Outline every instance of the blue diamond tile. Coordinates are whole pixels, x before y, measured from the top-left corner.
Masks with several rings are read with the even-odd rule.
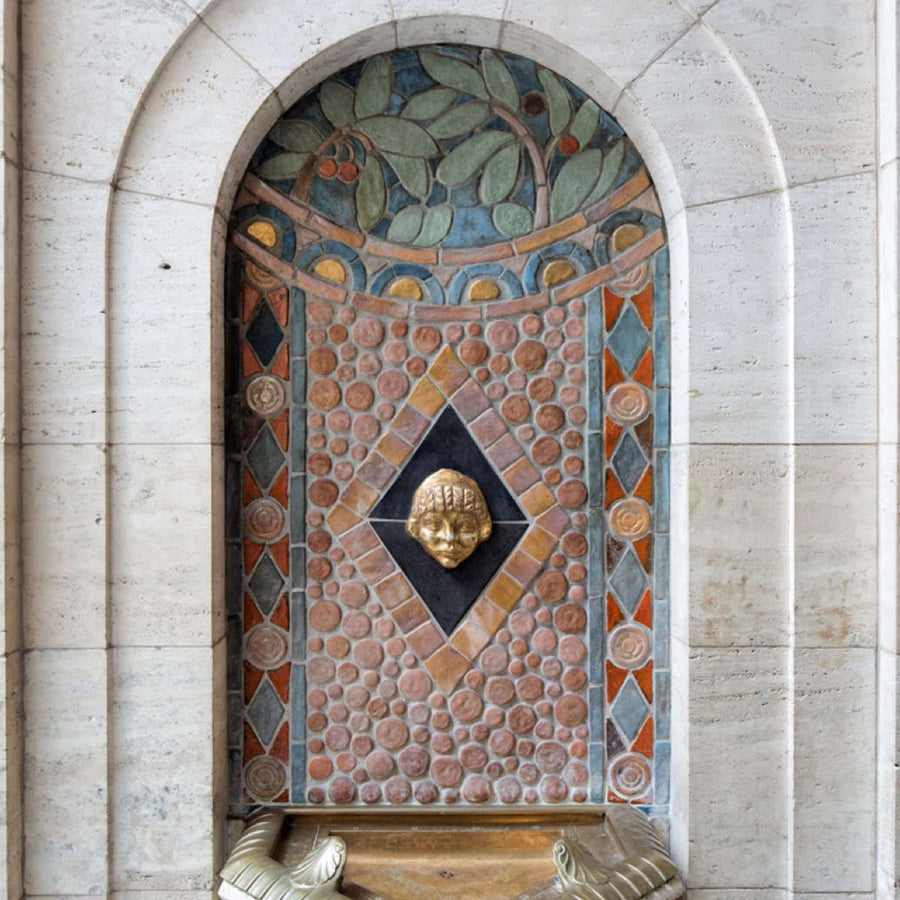
[[[616,699],[610,708],[611,714],[616,723],[629,742],[633,742],[646,718],[649,707],[642,693],[630,676],[621,689]]]
[[[611,461],[617,476],[625,491],[629,493],[635,488],[647,465],[647,459],[637,442],[630,433],[626,433],[620,442],[619,446],[613,455]]]
[[[647,331],[633,307],[629,304],[610,333],[607,342],[615,357],[626,373],[631,374],[649,344],[649,336]]]
[[[246,332],[246,338],[262,364],[266,366],[271,362],[283,338],[283,332],[267,301],[260,304],[258,310]]]
[[[272,561],[268,554],[265,554],[259,562],[249,582],[249,587],[258,605],[266,616],[270,613],[282,590],[284,584],[284,580],[280,572]]]
[[[274,689],[266,678],[261,684],[253,700],[247,709],[247,717],[261,741],[266,747],[270,744],[275,735],[284,713],[284,707]]]
[[[275,475],[285,463],[285,455],[267,424],[262,428],[247,455],[247,462],[258,484],[264,489],[268,488]]]
[[[632,616],[645,587],[645,573],[639,561],[633,551],[629,548],[610,580],[610,584],[617,595],[622,606]]]

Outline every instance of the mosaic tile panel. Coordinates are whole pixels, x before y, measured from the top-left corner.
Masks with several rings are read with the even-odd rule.
[[[658,808],[668,803],[668,644],[666,582],[668,443],[668,262],[657,200],[639,157],[614,121],[573,85],[525,59],[485,50],[443,46],[401,51],[349,67],[303,98],[276,124],[253,158],[233,213],[228,276],[228,496],[229,730],[234,811],[258,804],[559,804],[613,801]],[[457,569],[443,570],[404,529],[412,493],[426,475],[448,466],[476,480],[491,512],[493,532]]]

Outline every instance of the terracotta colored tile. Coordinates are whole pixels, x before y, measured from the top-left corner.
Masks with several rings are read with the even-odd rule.
[[[465,422],[470,422],[490,407],[490,402],[477,382],[470,378],[450,399],[453,406]]]
[[[288,662],[276,669],[269,671],[268,675],[273,686],[284,704],[288,701],[290,678],[291,663]]]
[[[490,635],[470,620],[463,624],[450,641],[451,645],[470,660],[474,660],[490,640]]]
[[[393,464],[399,466],[412,450],[412,447],[392,432],[387,431],[375,445],[375,449]]]
[[[365,236],[360,233],[340,226],[321,216],[314,214],[308,219],[307,225],[311,228],[326,236],[355,247],[362,247],[365,242]]]
[[[611,467],[606,469],[606,486],[604,494],[607,509],[615,501],[624,497],[625,493],[612,468]]]
[[[287,452],[288,446],[289,424],[289,410],[285,410],[284,412],[270,422],[271,427],[283,450]]]
[[[486,318],[490,319],[518,315],[543,309],[550,305],[549,295],[546,291],[541,293],[513,299],[486,303],[484,309]]]
[[[605,456],[608,461],[611,458],[623,430],[623,427],[614,422],[607,417],[605,420],[604,435],[604,442]]]
[[[468,378],[468,372],[451,347],[445,345],[432,364],[428,373],[430,377],[446,396],[450,397]]]
[[[642,668],[633,672],[634,677],[649,703],[653,701],[653,663],[652,660]]]
[[[439,322],[450,322],[478,320],[482,318],[482,311],[480,307],[468,306],[444,306],[421,304],[423,305],[413,305],[411,309],[411,318],[418,321]]]
[[[289,630],[290,624],[290,620],[289,609],[287,601],[287,593],[283,593],[269,617],[271,623],[285,630]]]
[[[481,444],[486,447],[492,444],[509,431],[500,416],[492,409],[485,412],[470,424],[470,429],[472,433]]]
[[[541,515],[536,523],[559,538],[568,527],[570,522],[568,514],[560,506],[556,506]]]
[[[340,536],[341,542],[351,559],[356,559],[378,546],[380,542],[376,533],[368,523],[363,523]]]
[[[649,572],[650,568],[652,544],[652,534],[648,534],[643,538],[634,542],[634,549],[645,570]]]
[[[652,467],[648,467],[634,491],[634,496],[639,497],[649,504],[653,503],[653,482]]]
[[[287,496],[288,482],[288,471],[286,466],[281,471],[269,491],[269,495],[278,501],[282,506],[287,507],[288,500]]]
[[[440,262],[444,265],[462,266],[473,263],[494,261],[511,257],[514,251],[510,243],[497,243],[486,247],[458,249],[448,248],[442,248],[440,254]]]
[[[286,341],[278,352],[276,359],[271,368],[272,373],[278,376],[284,380],[288,380],[290,375],[289,364],[288,344]]]
[[[408,319],[409,309],[408,304],[368,295],[361,293],[354,293],[351,303],[352,306],[361,310],[397,319]]]
[[[242,287],[242,320],[244,324],[248,323],[253,312],[254,311],[261,296],[261,292],[244,283]]]
[[[265,754],[265,750],[254,733],[250,725],[245,720],[244,727],[243,756],[243,761],[245,765],[252,759],[258,756]]]
[[[378,547],[357,560],[357,565],[361,574],[371,584],[376,584],[391,573],[396,567],[388,552],[382,547]]]
[[[464,675],[471,667],[471,663],[457,651],[453,648],[445,644],[432,655],[429,659],[425,661],[425,665],[438,688],[445,694],[450,693],[456,686]]]
[[[269,546],[270,553],[277,566],[285,576],[289,574],[289,561],[290,551],[287,535],[279,541]]]
[[[611,703],[617,695],[628,674],[627,670],[621,669],[615,666],[607,660],[606,663],[606,683],[607,701]]]
[[[247,342],[242,342],[241,347],[241,354],[242,364],[241,368],[243,377],[248,377],[263,370],[256,358],[251,348]]]
[[[409,444],[414,445],[426,428],[429,420],[408,404],[405,404],[390,423],[390,429]]]
[[[243,542],[244,566],[244,572],[248,575],[252,572],[264,549],[264,545],[258,543],[245,538]]]
[[[624,302],[624,298],[616,294],[607,287],[603,288],[603,304],[606,330],[610,331],[614,325]]]
[[[377,452],[372,452],[362,464],[357,471],[358,476],[367,483],[379,489],[383,489],[397,472],[397,468]]]
[[[649,758],[653,758],[654,732],[653,720],[651,716],[645,723],[631,747],[632,751],[640,753]]]
[[[263,617],[255,603],[249,595],[245,593],[244,598],[244,606],[243,627],[245,633],[249,632],[252,628],[264,621]]]
[[[523,494],[519,499],[523,507],[528,514],[532,516],[537,516],[555,504],[555,499],[552,493],[542,482],[535,485]]]
[[[651,593],[648,589],[644,594],[635,611],[633,617],[634,621],[644,625],[648,628],[652,628],[652,600]]]
[[[416,385],[408,399],[408,404],[421,412],[429,418],[433,418],[446,402],[443,396],[428,378],[422,378]]]
[[[427,622],[405,636],[406,641],[416,655],[423,660],[430,656],[446,642],[432,622]]]
[[[633,376],[634,380],[645,385],[648,389],[653,387],[653,370],[652,349],[648,349],[634,371]]]
[[[490,584],[485,594],[488,599],[501,608],[507,611],[512,609],[524,593],[524,588],[507,575],[501,571]]]
[[[262,680],[264,673],[245,660],[243,663],[243,682],[244,700],[245,704],[249,704]]]
[[[360,517],[341,504],[339,504],[326,516],[326,522],[331,530],[336,535],[341,535],[350,528],[362,521]]]
[[[516,460],[524,456],[524,452],[519,444],[511,434],[509,432],[491,445],[487,452],[488,456],[498,469],[503,470]]]
[[[624,374],[609,349],[605,347],[604,352],[604,390],[608,391],[613,386],[625,380]]]
[[[290,742],[289,733],[289,724],[285,722],[277,734],[270,750],[270,754],[284,763],[288,765],[289,761]]]
[[[248,505],[252,500],[260,498],[263,496],[261,491],[258,487],[248,467],[243,467],[242,492],[242,499],[243,505]]]
[[[430,617],[426,607],[417,597],[409,600],[393,610],[391,614],[402,633],[406,634],[425,622],[429,621]]]
[[[634,426],[634,436],[647,458],[652,460],[653,438],[653,417],[651,414],[643,421]]]
[[[503,477],[505,481],[510,488],[517,496],[522,493],[540,480],[540,474],[527,458],[522,457],[503,473]]]
[[[536,560],[526,553],[518,549],[509,558],[503,568],[504,572],[509,575],[520,584],[526,587],[538,573],[541,568],[541,563]]]
[[[482,596],[474,605],[471,609],[469,615],[472,621],[479,625],[483,630],[492,635],[496,632],[506,617],[506,613]]]
[[[611,595],[607,595],[606,631],[610,631],[623,620],[623,615],[617,603]]]
[[[399,571],[375,585],[374,589],[385,608],[390,609],[394,608],[412,596],[412,589],[404,575]]]
[[[287,326],[288,304],[288,300],[289,296],[287,287],[282,286],[266,294],[275,314],[276,318],[282,327]]]
[[[539,526],[533,526],[526,534],[521,544],[520,548],[540,562],[545,562],[556,548],[558,543],[558,538]]]
[[[388,242],[384,242],[369,236],[366,241],[366,251],[378,256],[426,265],[436,265],[438,260],[437,250],[432,248],[415,248]]]
[[[632,297],[632,301],[641,319],[648,330],[651,329],[653,297],[653,282],[651,279],[644,288],[637,294]]]
[[[585,216],[579,213],[556,224],[515,240],[513,245],[517,254],[528,253],[553,243],[582,229],[588,224]]]
[[[358,478],[353,478],[346,487],[340,501],[349,508],[360,514],[367,514],[379,497],[376,490],[363,482]]]

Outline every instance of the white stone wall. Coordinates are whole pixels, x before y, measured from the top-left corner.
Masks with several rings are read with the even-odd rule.
[[[857,899],[898,897],[897,820],[897,0],[329,0],[4,0],[2,23],[2,351],[2,667],[0,865],[8,898],[209,899],[225,841],[221,348],[222,262],[225,220],[248,156],[276,117],[308,88],[352,59],[400,46],[445,39],[497,47],[533,57],[583,86],[622,123],[648,163],[665,206],[672,254],[673,388],[672,568],[673,670],[673,849],[696,897],[705,900]]]

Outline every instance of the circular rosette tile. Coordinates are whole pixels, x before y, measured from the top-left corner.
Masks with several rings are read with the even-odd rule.
[[[613,758],[610,764],[609,775],[611,786],[615,792],[625,797],[634,797],[643,794],[650,785],[651,773],[649,763],[645,757],[636,753],[623,753]]]
[[[259,625],[251,631],[247,638],[246,645],[246,658],[255,666],[261,669],[270,669],[276,667],[285,661],[288,655],[288,644],[286,636],[282,630],[270,625]]]
[[[286,783],[286,773],[283,765],[273,758],[268,756],[261,756],[250,761],[245,770],[244,776],[245,786],[248,792],[257,799],[265,801],[273,799],[283,790]]]
[[[649,632],[641,626],[629,623],[621,625],[613,630],[608,637],[608,656],[613,663],[621,668],[630,669],[639,669],[649,659],[651,652],[651,646]]]
[[[617,537],[630,540],[640,538],[650,530],[651,518],[649,507],[642,500],[635,498],[627,498],[614,503],[609,512],[609,521],[610,529]]]
[[[263,498],[252,501],[245,510],[245,520],[248,531],[254,536],[262,540],[271,540],[279,536],[284,528],[285,520],[285,513],[283,507],[273,499]]]
[[[645,390],[636,383],[628,382],[616,386],[609,394],[607,398],[607,411],[611,418],[620,424],[625,425],[635,424],[643,420],[649,412],[649,399]]]
[[[266,375],[261,375],[251,381],[248,385],[246,391],[246,397],[248,405],[256,414],[264,418],[270,417],[281,411],[285,404],[286,398],[285,388],[280,380],[274,377]]]

